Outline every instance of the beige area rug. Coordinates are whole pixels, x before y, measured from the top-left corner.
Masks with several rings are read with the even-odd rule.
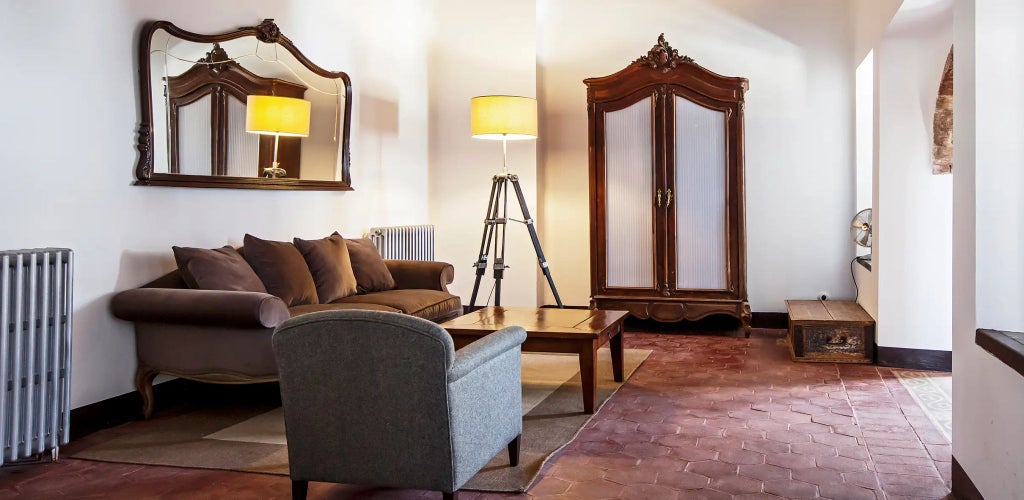
[[[282,409],[274,404],[254,404],[243,407],[221,407],[158,415],[149,420],[128,423],[90,436],[89,441],[96,444],[72,453],[71,457],[102,461],[230,470],[287,475],[288,466]],[[530,486],[548,458],[571,441],[592,416],[583,413],[583,408],[578,358],[574,355],[524,353],[522,364],[524,429],[521,444],[520,466],[513,468],[508,466],[508,453],[500,453],[462,488],[471,490],[506,492],[523,492]],[[609,351],[604,347],[598,351],[598,391],[596,403],[599,408],[622,384],[614,382]],[[625,349],[624,374],[627,380],[650,354],[649,350]]]
[[[947,373],[893,370],[893,372],[938,429],[948,439],[952,443],[952,373]]]

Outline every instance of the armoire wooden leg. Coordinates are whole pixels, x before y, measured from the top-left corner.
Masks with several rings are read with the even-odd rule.
[[[745,302],[742,307],[741,319],[742,327],[745,333],[745,337],[749,338],[751,334],[751,325],[752,315],[749,304]]]

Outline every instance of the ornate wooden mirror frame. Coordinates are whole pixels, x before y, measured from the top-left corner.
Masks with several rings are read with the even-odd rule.
[[[141,118],[137,138],[138,162],[135,167],[135,185],[213,188],[269,189],[284,190],[322,190],[335,191],[352,190],[350,172],[351,81],[346,73],[327,71],[312,62],[298,50],[271,19],[266,19],[257,26],[247,27],[221,34],[203,35],[184,30],[167,21],[147,22],[141,34],[138,47],[139,81]],[[340,164],[338,171],[339,180],[322,180],[291,178],[240,177],[223,175],[183,175],[172,173],[172,164],[168,165],[167,173],[155,171],[154,138],[154,119],[151,58],[153,36],[159,31],[164,31],[170,36],[190,42],[213,45],[245,37],[253,37],[261,43],[274,44],[284,49],[310,72],[326,79],[339,80],[344,93],[338,119],[341,123],[341,133],[337,139],[339,146],[336,159]],[[260,158],[266,157],[263,146],[269,138],[261,136]],[[176,158],[177,149],[169,152],[168,158]],[[174,140],[177,135],[168,130],[169,140]],[[286,142],[282,139],[282,152]],[[297,149],[297,145],[292,144],[291,148]]]

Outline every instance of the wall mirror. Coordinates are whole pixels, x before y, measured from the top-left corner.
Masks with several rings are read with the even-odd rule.
[[[137,145],[140,155],[135,171],[136,185],[308,190],[351,190],[349,163],[349,138],[351,114],[351,84],[347,73],[328,71],[308,60],[280,30],[271,18],[258,25],[222,34],[204,35],[185,31],[166,21],[149,22],[143,30],[139,45],[141,119]],[[246,108],[250,96],[280,96],[308,101],[308,135],[261,135],[247,131],[247,112],[256,113],[256,105]],[[270,171],[275,158],[282,170]]]

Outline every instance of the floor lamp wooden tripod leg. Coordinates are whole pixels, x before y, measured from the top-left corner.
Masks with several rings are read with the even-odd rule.
[[[478,259],[474,265],[476,269],[476,275],[469,305],[469,311],[477,310],[476,303],[481,281],[487,269],[489,257],[493,246],[494,251],[493,274],[495,282],[494,293],[494,306],[500,306],[501,296],[501,282],[508,267],[505,263],[506,229],[509,221],[524,223],[527,227],[538,260],[538,264],[546,279],[559,309],[564,307],[555,285],[535,227],[535,221],[531,216],[517,175],[506,172],[493,176],[491,190]],[[508,189],[510,182],[512,186],[524,220],[511,219],[507,216],[508,200]]]

